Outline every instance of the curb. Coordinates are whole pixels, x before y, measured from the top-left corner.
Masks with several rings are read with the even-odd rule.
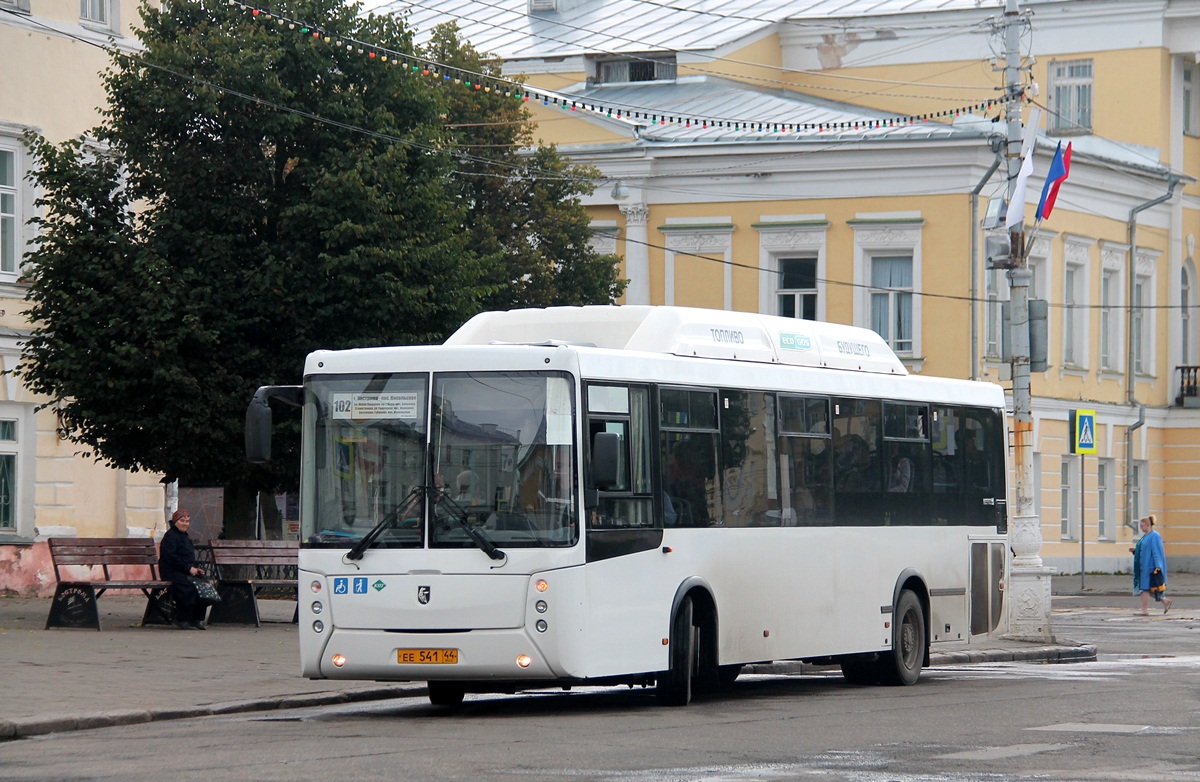
[[[0,719],[0,742],[49,734],[199,717],[273,711],[411,697],[424,691],[424,685],[408,684],[359,690],[281,696],[220,703],[181,709],[118,710],[96,714],[72,715],[46,715],[14,720]],[[930,667],[1017,661],[1052,663],[1067,663],[1095,661],[1097,657],[1096,647],[1088,645],[1056,645],[1010,650],[1001,649],[942,652],[930,654]],[[830,668],[797,661],[747,665],[744,669],[747,674],[803,675]]]
[[[48,734],[200,717],[271,711],[372,701],[411,696],[425,689],[423,684],[398,686],[336,692],[281,696],[229,702],[179,709],[119,710],[95,714],[71,715],[46,715],[14,720],[0,719],[0,741],[18,739]]]

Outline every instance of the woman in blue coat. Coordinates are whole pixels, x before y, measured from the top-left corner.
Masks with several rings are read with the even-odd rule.
[[[1135,587],[1139,592],[1142,606],[1141,615],[1148,615],[1148,605],[1151,592],[1151,576],[1156,570],[1161,571],[1164,587],[1167,581],[1167,570],[1163,540],[1160,534],[1154,528],[1155,517],[1151,515],[1140,519],[1139,525],[1143,535],[1134,550],[1134,565]],[[1164,613],[1168,612],[1172,602],[1163,592],[1154,592],[1155,600],[1163,603]]]

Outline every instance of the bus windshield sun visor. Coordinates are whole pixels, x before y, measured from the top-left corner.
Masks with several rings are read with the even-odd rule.
[[[423,495],[427,487],[419,486],[414,486],[401,502],[390,511],[351,549],[346,554],[344,559],[351,560],[359,560],[363,557],[365,550],[375,542],[384,530],[393,524],[407,512]]]

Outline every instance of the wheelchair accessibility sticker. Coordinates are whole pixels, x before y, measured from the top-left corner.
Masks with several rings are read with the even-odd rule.
[[[333,593],[336,595],[341,595],[348,594],[349,590],[349,579],[346,577],[334,577]]]

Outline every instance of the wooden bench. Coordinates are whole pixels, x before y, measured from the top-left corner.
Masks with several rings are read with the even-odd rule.
[[[260,592],[266,589],[283,589],[297,596],[297,558],[299,546],[297,541],[217,540],[210,541],[221,601],[212,607],[208,623],[237,623],[261,625],[257,599]],[[292,621],[298,621],[298,605]]]
[[[161,580],[158,569],[158,555],[153,538],[49,538],[48,542],[57,584],[46,627],[101,628],[97,599],[109,590],[140,590],[148,599],[141,624],[170,624],[174,611],[169,594],[170,581]],[[92,578],[85,580],[64,580],[59,568],[68,566],[84,566],[92,568]],[[115,579],[109,569],[115,566],[139,569],[147,575],[139,578],[123,575]]]

